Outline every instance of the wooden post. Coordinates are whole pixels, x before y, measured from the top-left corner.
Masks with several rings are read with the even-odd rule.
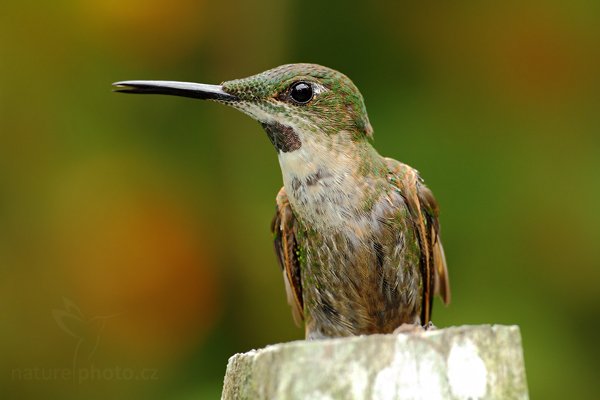
[[[517,326],[482,325],[455,327],[411,334],[362,336],[314,341],[299,341],[274,345],[234,356],[229,359],[222,396],[222,400],[255,399],[427,399],[528,399],[528,395],[520,332]]]

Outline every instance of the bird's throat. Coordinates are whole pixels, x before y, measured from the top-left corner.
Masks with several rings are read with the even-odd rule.
[[[286,125],[272,120],[271,122],[261,123],[271,142],[277,150],[285,153],[297,150],[301,147],[301,142],[298,135],[292,126]]]
[[[279,152],[279,159],[286,191],[293,209],[298,217],[316,227],[329,228],[341,227],[356,219],[360,215],[365,215],[370,212],[364,206],[374,204],[375,197],[379,198],[382,193],[381,188],[386,182],[384,176],[378,174],[364,173],[363,162],[370,162],[362,158],[356,158],[356,151],[324,151],[318,148],[309,140],[305,140],[300,148],[292,152]],[[376,158],[381,160],[380,156],[375,153]]]

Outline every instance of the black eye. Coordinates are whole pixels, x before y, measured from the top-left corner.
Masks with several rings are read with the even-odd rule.
[[[313,95],[313,89],[311,84],[304,82],[295,82],[291,87],[290,92],[290,96],[293,101],[299,104],[306,104],[312,99]]]

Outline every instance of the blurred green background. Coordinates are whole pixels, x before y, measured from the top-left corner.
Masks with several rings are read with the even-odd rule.
[[[269,225],[281,179],[275,152],[258,124],[234,110],[217,104],[170,97],[125,96],[111,93],[111,82],[128,79],[165,79],[217,83],[292,62],[316,62],[342,71],[352,78],[365,97],[378,151],[418,168],[441,204],[442,233],[450,270],[454,302],[446,309],[436,300],[433,319],[438,326],[489,323],[521,325],[531,398],[592,398],[597,393],[599,348],[597,341],[600,312],[600,95],[600,2],[594,0],[494,2],[410,2],[292,1],[98,0],[78,1],[8,1],[0,4],[0,380],[0,396],[7,399],[218,398],[228,356],[238,352],[304,337],[294,325],[286,302],[281,275],[273,253]]]

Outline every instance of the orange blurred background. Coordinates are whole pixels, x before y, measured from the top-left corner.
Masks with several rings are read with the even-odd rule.
[[[595,334],[600,316],[600,211],[600,118],[598,114],[600,81],[600,3],[587,0],[428,4],[336,1],[200,1],[184,0],[72,1],[50,2],[4,2],[0,7],[0,307],[0,397],[5,398],[219,398],[227,358],[237,352],[304,337],[293,324],[268,230],[281,177],[275,154],[259,125],[237,112],[217,104],[170,97],[123,96],[111,93],[111,82],[129,79],[167,79],[212,83],[247,76],[287,62],[316,62],[348,74],[362,91],[375,132],[375,146],[382,153],[418,168],[441,204],[441,219],[454,299],[449,309],[436,302],[433,319],[438,326],[486,323],[521,325],[531,398],[593,397],[599,354]]]

